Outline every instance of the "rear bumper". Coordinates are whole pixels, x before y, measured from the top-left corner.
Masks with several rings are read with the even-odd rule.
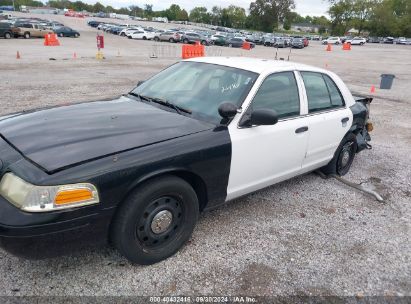
[[[0,196],[0,246],[7,251],[18,256],[30,259],[35,259],[48,258],[63,255],[77,251],[81,249],[101,245],[107,243],[109,226],[115,209],[109,209],[96,212],[93,208],[78,210],[67,211],[58,213],[29,213],[23,212],[12,205]]]

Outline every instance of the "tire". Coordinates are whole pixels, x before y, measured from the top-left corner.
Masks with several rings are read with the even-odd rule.
[[[64,37],[64,35],[65,34],[61,33],[57,36],[62,37]]]
[[[184,44],[188,44],[189,43],[188,39],[184,39],[183,42]]]
[[[11,39],[12,38],[12,34],[8,32],[7,31],[4,35],[4,38],[7,39]]]
[[[154,37],[154,41],[158,42],[160,40],[159,37]]]
[[[174,43],[175,42],[173,38],[170,38],[169,41],[170,43]]]
[[[340,176],[343,176],[349,172],[351,166],[354,159],[357,149],[356,136],[352,133],[348,133],[341,142],[335,153],[333,158],[328,165],[320,169],[323,173],[328,175],[331,174],[336,174]]]
[[[125,35],[124,31],[123,33],[120,34],[120,36],[124,37]]]
[[[76,32],[74,35],[75,38],[78,38],[79,36]]]
[[[203,40],[202,42],[201,40],[201,45],[207,45],[207,42]]]
[[[228,44],[228,47],[232,48],[234,46],[232,44]]]
[[[22,36],[26,39],[29,39],[31,36],[29,32],[24,33],[24,36]]]
[[[177,177],[171,176],[165,176],[149,181],[132,192],[120,207],[114,218],[111,228],[111,240],[116,248],[129,260],[133,263],[148,265],[159,262],[175,254],[189,239],[192,233],[198,218],[199,210],[199,205],[196,193],[190,185],[185,181]],[[163,227],[157,226],[158,231],[154,233],[153,226],[155,217],[160,216],[162,212],[168,212],[163,214]]]

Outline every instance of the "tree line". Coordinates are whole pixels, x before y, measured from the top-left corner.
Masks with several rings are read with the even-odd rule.
[[[411,37],[411,0],[330,0],[331,6],[329,10],[331,21],[330,28],[332,33],[338,34],[342,34],[351,28],[355,28],[361,33],[366,31],[373,35],[380,36],[400,36]]]
[[[304,17],[293,11],[295,7],[295,0],[256,0],[251,3],[247,12],[243,7],[232,5],[225,7],[214,6],[210,10],[202,6],[194,8],[189,12],[175,3],[165,10],[153,11],[153,5],[147,4],[141,7],[136,5],[116,9],[111,6],[105,6],[99,2],[88,4],[81,1],[59,0],[50,0],[45,3],[35,0],[14,0],[15,5],[17,9],[22,5],[31,6],[47,6],[62,9],[66,8],[81,11],[125,14],[133,16],[146,18],[159,17],[166,17],[171,21],[187,21],[210,24],[220,26],[254,30],[268,32],[278,31],[279,29],[290,30],[292,23],[307,23],[318,26],[320,33],[329,33],[335,35],[343,35],[352,28],[357,29],[361,35],[366,31],[372,35],[383,36],[402,36],[411,37],[411,0],[326,0],[331,4],[328,12],[329,18],[324,16],[318,17],[308,16]],[[12,0],[0,0],[0,6],[13,4]]]

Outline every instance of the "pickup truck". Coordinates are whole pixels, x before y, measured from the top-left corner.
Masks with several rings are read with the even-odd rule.
[[[13,29],[13,33],[16,38],[19,37],[23,37],[26,39],[28,39],[32,37],[39,38],[44,38],[45,35],[48,34],[54,33],[53,30],[48,29],[43,26],[39,24],[31,23],[16,23]]]
[[[370,98],[355,98],[341,79],[331,71],[292,62],[240,57],[201,57],[182,61],[174,64],[147,80],[140,82],[131,92],[116,98],[26,111],[0,117],[0,245],[12,253],[27,257],[44,257],[45,253],[68,253],[74,245],[109,241],[130,261],[140,264],[153,264],[173,255],[189,240],[201,211],[212,209],[232,200],[302,174],[316,170],[329,174],[345,175],[350,169],[356,153],[369,148],[371,125],[369,118]]]

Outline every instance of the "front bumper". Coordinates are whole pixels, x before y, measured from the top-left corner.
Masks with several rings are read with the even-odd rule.
[[[15,255],[31,259],[37,259],[53,257],[71,253],[80,249],[107,243],[109,226],[115,209],[114,208],[103,210],[99,209],[95,206],[81,208],[69,210],[62,212],[36,213],[30,213],[24,212],[14,206],[0,196],[0,246],[7,251]]]

